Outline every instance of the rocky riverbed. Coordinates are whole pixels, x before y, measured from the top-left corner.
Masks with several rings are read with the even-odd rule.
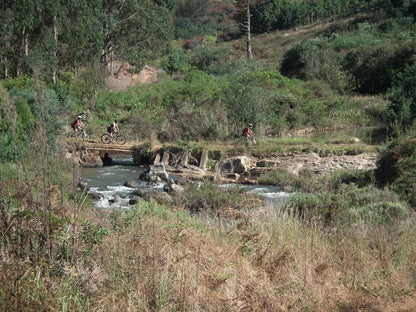
[[[245,154],[227,156],[218,152],[198,151],[191,151],[181,148],[162,148],[151,151],[146,148],[139,147],[133,150],[133,157],[135,165],[140,166],[151,167],[162,163],[168,175],[173,177],[178,181],[200,181],[206,179],[214,180],[223,183],[241,183],[256,184],[258,179],[262,175],[279,168],[284,169],[293,174],[297,175],[300,171],[305,169],[310,170],[317,174],[326,174],[338,170],[348,169],[363,170],[375,169],[378,155],[376,152],[365,152],[352,155],[321,155],[315,152],[301,153],[274,154],[270,156],[256,156]],[[111,163],[111,155],[101,155],[97,152],[79,148],[68,151],[68,157],[72,157],[77,164],[84,167],[99,167]]]
[[[231,157],[218,161],[214,167],[207,170],[194,165],[186,164],[182,166],[171,167],[167,163],[166,170],[168,174],[183,180],[201,180],[207,178],[218,181],[222,183],[243,183],[256,184],[259,177],[264,174],[276,169],[281,168],[286,170],[290,173],[297,175],[299,171],[305,169],[310,170],[317,174],[326,174],[338,170],[348,169],[363,170],[368,170],[376,168],[377,153],[365,153],[357,155],[352,155],[332,156],[322,157],[315,153],[309,153],[307,154],[302,154],[286,155],[264,158],[242,155]]]

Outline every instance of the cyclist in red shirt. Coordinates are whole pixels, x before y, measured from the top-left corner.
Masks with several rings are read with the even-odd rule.
[[[77,116],[76,120],[71,124],[72,127],[77,137],[78,131],[79,130],[83,128],[85,128],[84,124],[82,122],[82,118],[81,116]]]
[[[253,140],[253,144],[256,144],[255,135],[255,134],[252,129],[253,128],[253,124],[251,123],[249,123],[247,127],[243,129],[242,135],[245,137],[246,143],[248,145],[251,138]]]

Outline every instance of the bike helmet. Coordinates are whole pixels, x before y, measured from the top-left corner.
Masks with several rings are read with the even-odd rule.
[[[251,123],[248,124],[249,127],[253,127],[253,124]]]
[[[115,122],[119,122],[119,120],[117,119],[115,119]]]
[[[77,116],[77,119],[82,119],[82,117],[81,116]]]

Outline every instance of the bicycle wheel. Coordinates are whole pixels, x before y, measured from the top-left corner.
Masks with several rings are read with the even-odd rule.
[[[101,137],[101,142],[105,144],[109,144],[112,141],[109,134],[103,134]]]
[[[72,131],[68,133],[67,137],[70,138],[75,138],[76,136],[75,132],[73,131]]]
[[[241,136],[237,138],[234,142],[235,145],[246,145],[246,138]]]
[[[122,145],[126,143],[126,138],[122,135],[118,135],[116,138],[116,143]]]

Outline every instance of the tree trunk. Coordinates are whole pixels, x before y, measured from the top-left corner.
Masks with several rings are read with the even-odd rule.
[[[56,14],[53,19],[53,30],[54,46],[54,50],[53,52],[54,58],[55,61],[57,57],[58,35],[58,31],[57,22]],[[52,76],[52,78],[53,84],[56,84],[56,67],[53,71]]]
[[[251,26],[251,22],[250,7],[250,0],[247,0],[246,5],[247,23],[247,59],[251,59],[253,58],[252,54],[251,43],[251,29],[250,31]]]
[[[8,59],[7,56],[3,56],[5,57],[0,57],[0,60],[3,65],[3,78],[8,78],[8,67],[7,63]]]

